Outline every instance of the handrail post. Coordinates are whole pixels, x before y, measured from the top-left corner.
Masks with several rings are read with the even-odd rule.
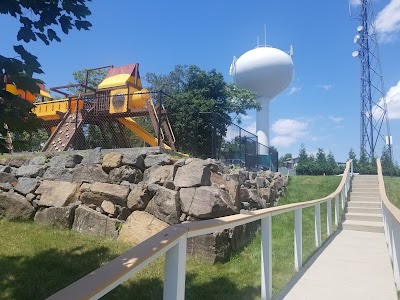
[[[399,261],[400,251],[399,236],[398,238],[399,233],[397,229],[399,225],[395,220],[392,224],[392,256],[393,268],[394,278],[396,286],[397,291],[399,291],[400,289],[400,270]]]
[[[166,300],[184,300],[185,296],[185,288],[186,266],[186,259],[187,237],[183,236],[176,245],[167,251],[166,256],[165,266],[164,283],[164,288],[163,299]]]
[[[270,300],[272,297],[272,217],[270,216],[265,218],[261,219],[261,300]]]
[[[333,199],[329,199],[326,203],[327,203],[327,234],[328,238],[332,233],[332,215],[331,200]]]
[[[294,248],[295,254],[294,252],[295,262],[295,267],[296,271],[299,271],[302,266],[302,208],[299,208],[295,210],[295,222],[294,243]]]
[[[353,160],[351,160],[350,165],[350,171],[351,169],[350,173],[351,171],[351,176],[353,176]]]
[[[315,206],[315,240],[316,246],[318,249],[321,245],[321,226],[320,207],[320,203],[317,203]]]
[[[338,193],[335,197],[335,225],[338,226],[339,224],[340,219],[339,206],[339,195]]]
[[[341,191],[341,206],[344,211],[345,208],[345,186],[344,186]]]

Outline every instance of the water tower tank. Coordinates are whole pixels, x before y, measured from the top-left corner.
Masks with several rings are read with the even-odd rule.
[[[269,147],[269,101],[289,86],[293,79],[294,75],[294,64],[290,55],[278,49],[270,47],[258,47],[245,53],[237,59],[234,60],[231,66],[231,73],[237,86],[241,88],[253,91],[257,94],[258,100],[262,106],[262,110],[257,112],[256,131],[257,129],[258,142]],[[259,147],[259,154],[268,154],[268,150],[264,147]]]

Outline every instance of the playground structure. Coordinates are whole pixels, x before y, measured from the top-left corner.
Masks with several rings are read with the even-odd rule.
[[[70,148],[77,149],[84,149],[88,147],[85,137],[87,130],[87,125],[97,126],[104,140],[107,140],[107,132],[111,132],[113,141],[109,141],[110,148],[129,148],[129,143],[124,128],[128,129],[150,146],[158,146],[168,149],[175,150],[175,138],[170,124],[167,117],[167,112],[162,105],[153,103],[150,92],[143,88],[139,73],[139,64],[131,64],[119,67],[110,66],[86,70],[85,84],[72,84],[49,89],[66,97],[59,100],[53,100],[41,85],[42,102],[34,102],[35,107],[33,111],[39,118],[43,119],[49,138],[42,148],[43,152],[62,151]],[[88,87],[88,78],[91,71],[109,68],[106,78],[96,87]],[[134,118],[148,116],[155,131],[156,138],[136,122]],[[30,93],[17,90],[17,94],[32,103],[36,97]],[[67,91],[71,88],[77,88],[83,92],[72,95]]]

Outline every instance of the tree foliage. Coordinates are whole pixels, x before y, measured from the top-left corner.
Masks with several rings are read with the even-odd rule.
[[[86,4],[91,0],[51,0],[37,1],[15,0],[9,0],[5,1],[0,1],[0,14],[8,15],[18,20],[21,26],[17,34],[18,41],[28,42],[40,40],[47,45],[54,40],[60,42],[61,40],[57,32],[59,28],[67,35],[72,28],[88,30],[91,25],[91,23],[85,19],[90,15],[90,11]],[[7,57],[0,54],[0,74],[1,78],[6,77],[20,89],[36,94],[40,91],[37,83],[43,82],[34,78],[34,74],[41,74],[43,71],[37,57],[26,50],[23,45],[15,45],[13,48],[17,57]],[[40,127],[40,122],[31,111],[33,105],[10,93],[5,90],[5,83],[1,80],[0,85],[0,134],[3,138],[7,133],[2,124],[7,123],[11,132],[22,135],[26,131],[34,132]],[[4,139],[0,139],[0,152],[5,151]]]
[[[300,175],[333,175],[341,173],[343,170],[337,165],[336,161],[332,152],[329,152],[327,156],[323,148],[318,148],[316,156],[312,155],[308,155],[304,145],[302,143],[299,153],[298,163],[296,169],[296,173]]]
[[[210,155],[210,147],[213,134],[218,137],[214,141],[221,141],[220,137],[225,136],[228,126],[232,121],[231,114],[246,114],[246,109],[259,108],[253,93],[239,89],[225,82],[222,74],[215,70],[205,71],[194,65],[188,66],[177,65],[168,75],[157,75],[153,73],[146,74],[146,81],[150,84],[149,89],[154,92],[162,91],[163,93],[157,95],[158,101],[161,94],[163,104],[168,110],[168,115],[174,131],[178,150],[188,152],[197,155]]]
[[[91,87],[92,88],[97,89],[98,85],[104,80],[107,74],[108,70],[106,69],[98,69],[96,70],[91,70],[88,77],[87,82],[87,86]],[[78,70],[73,72],[73,77],[75,82],[70,84],[74,84],[78,83],[81,84],[85,84],[86,79],[86,75],[87,69],[81,69],[83,70]],[[70,87],[69,89],[72,93],[77,94],[84,92],[84,91],[83,87],[77,86],[79,87]]]

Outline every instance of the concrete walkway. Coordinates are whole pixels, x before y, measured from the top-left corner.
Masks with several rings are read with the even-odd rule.
[[[355,212],[347,210],[344,225],[350,221],[350,226],[343,226],[343,230],[337,232],[310,260],[294,277],[275,299],[296,300],[348,300],[398,300],[394,282],[393,273],[384,234],[379,227],[383,229],[383,225],[376,220],[368,221],[372,217],[376,217],[376,211],[366,211],[366,220],[353,220]],[[355,201],[357,207],[364,201],[368,210],[375,190],[375,178],[371,176],[359,176],[353,183],[353,204]],[[366,195],[360,199],[360,187]]]

